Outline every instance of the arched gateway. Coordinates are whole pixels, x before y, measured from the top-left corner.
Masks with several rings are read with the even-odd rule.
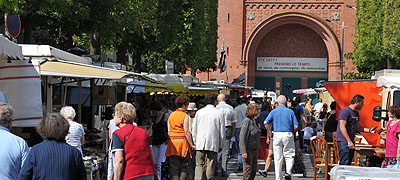
[[[259,89],[267,89],[280,91],[284,94],[289,94],[290,89],[282,87],[283,84],[291,84],[291,89],[309,87],[317,81],[321,79],[328,79],[328,76],[337,78],[329,80],[339,80],[340,76],[337,75],[340,70],[340,52],[339,43],[334,33],[326,23],[326,22],[314,15],[298,11],[284,11],[273,15],[262,21],[255,27],[249,35],[243,47],[242,61],[247,63],[247,80],[247,85],[254,86]]]

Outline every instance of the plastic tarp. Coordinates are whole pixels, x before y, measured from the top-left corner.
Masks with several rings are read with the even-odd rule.
[[[400,176],[400,170],[387,168],[371,167],[348,166],[344,165],[339,165],[334,167],[333,167],[329,173],[330,177],[331,175],[331,180],[398,180]]]
[[[132,81],[128,82],[129,85],[127,87],[127,93],[145,93],[145,83],[147,82],[141,81]]]
[[[292,93],[297,94],[305,94],[306,95],[317,94],[314,89],[299,89],[297,90],[293,90]]]
[[[376,85],[378,87],[395,88],[400,88],[400,76],[380,76],[382,77],[378,77]]]
[[[23,54],[22,53],[21,47],[15,43],[9,40],[1,34],[0,35],[0,60],[7,60],[8,57],[15,59],[23,60],[24,58]]]
[[[25,59],[25,61],[12,61],[12,63],[7,63],[7,61],[0,61],[0,91],[2,91],[3,96],[7,96],[9,104],[13,106],[15,110],[14,115],[15,120],[13,122],[13,126],[22,127],[35,127],[40,121],[43,117],[42,105],[41,82],[39,71],[39,61],[32,61],[32,63],[28,63]]]
[[[150,86],[145,88],[145,92],[156,92],[154,93],[163,92],[170,92],[178,94],[179,93],[187,93],[189,90],[187,86],[188,85],[182,84],[162,84],[148,83],[147,81],[146,85],[148,86]]]
[[[47,58],[50,60],[51,58],[55,59],[68,61],[85,64],[92,64],[92,60],[69,53],[53,47],[48,45],[44,45],[24,44],[19,44],[22,48],[22,52],[24,56],[29,57],[40,57]]]
[[[337,112],[340,113],[340,110],[347,106],[349,106],[354,95],[358,94],[364,96],[364,107],[358,111],[360,116],[360,124],[364,127],[371,128],[380,125],[380,122],[372,121],[373,110],[375,106],[380,106],[382,102],[382,97],[380,94],[383,88],[378,88],[376,85],[376,81],[355,81],[353,82],[327,82],[323,84],[330,94],[333,97],[337,104]],[[362,133],[362,134],[368,142],[369,144],[374,145],[380,145],[380,138],[379,134]]]

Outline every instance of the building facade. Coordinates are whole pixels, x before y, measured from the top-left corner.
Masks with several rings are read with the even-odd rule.
[[[227,71],[222,73],[218,71],[197,74],[202,81],[213,79],[224,80],[230,82],[244,73],[246,80],[246,85],[261,89],[275,91],[279,94],[290,94],[291,90],[304,88],[315,87],[315,83],[321,80],[341,80],[340,62],[342,42],[342,28],[338,25],[345,25],[344,38],[344,54],[352,52],[355,30],[356,9],[347,8],[346,5],[355,6],[355,0],[219,0],[218,22],[219,26],[218,33],[218,47],[220,48],[224,39],[225,43]],[[344,73],[356,71],[355,67],[349,59],[344,59],[343,68]],[[216,56],[219,57],[220,51],[219,49]],[[324,21],[328,18],[331,22]],[[289,83],[291,88],[286,88]]]

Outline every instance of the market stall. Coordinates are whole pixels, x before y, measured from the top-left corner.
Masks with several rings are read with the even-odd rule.
[[[13,127],[24,127],[35,126],[43,118],[42,109],[41,86],[39,70],[39,65],[37,62],[33,62],[29,60],[25,60],[20,46],[12,42],[0,34],[0,90],[3,100],[13,106],[15,110],[14,115],[15,119],[13,123]]]

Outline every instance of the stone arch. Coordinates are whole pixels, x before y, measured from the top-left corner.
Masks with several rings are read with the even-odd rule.
[[[340,45],[338,40],[331,28],[327,24],[327,23],[318,17],[304,12],[296,11],[286,11],[284,12],[275,14],[266,19],[256,26],[247,39],[244,46],[242,55],[242,59],[248,62],[247,69],[246,68],[247,79],[246,81],[249,86],[254,86],[255,81],[256,59],[256,50],[262,38],[269,32],[275,28],[287,24],[297,24],[305,26],[313,30],[320,36],[326,47],[328,54],[328,77],[335,77],[331,80],[339,80],[340,76],[336,73],[340,71],[339,62],[340,64]]]

